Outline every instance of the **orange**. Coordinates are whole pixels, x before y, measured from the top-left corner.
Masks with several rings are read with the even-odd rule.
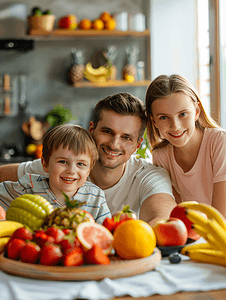
[[[112,18],[111,17],[108,21],[104,22],[104,28],[108,30],[114,30],[116,26],[116,21]]]
[[[35,153],[36,149],[37,148],[35,144],[31,144],[27,145],[26,149],[26,153],[29,155],[31,155]]]
[[[122,259],[133,259],[142,258],[150,256],[153,252],[156,246],[156,237],[154,232],[151,226],[147,223],[141,220],[127,220],[122,224],[115,230],[113,235],[114,237],[113,246],[118,256]]]
[[[102,225],[101,225],[97,223],[86,222],[82,222],[77,226],[76,231],[76,235],[85,250],[87,250],[91,249],[94,244],[101,247],[103,251],[106,255],[110,253],[112,249],[113,236],[109,230]]]
[[[41,144],[39,145],[37,145],[36,148],[35,155],[37,159],[42,157],[42,153],[43,145]]]
[[[96,30],[102,30],[104,27],[104,23],[101,19],[97,19],[93,21],[92,28]]]
[[[88,30],[91,29],[92,25],[92,24],[91,20],[87,19],[84,19],[80,21],[79,26],[80,29]]]
[[[111,19],[111,15],[106,11],[102,13],[100,17],[100,19],[104,22],[109,21],[107,20]]]
[[[3,208],[3,207],[0,206],[0,219],[6,219],[6,212]]]

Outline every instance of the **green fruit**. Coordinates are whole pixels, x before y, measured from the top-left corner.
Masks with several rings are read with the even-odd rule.
[[[39,228],[43,223],[45,218],[53,211],[53,208],[51,204],[44,198],[38,195],[26,194],[19,197],[12,201],[10,207],[6,212],[6,219],[19,222],[29,227],[33,230],[35,230]]]
[[[40,8],[38,7],[36,7],[32,9],[32,14],[37,16],[38,15],[42,15],[42,12]]]

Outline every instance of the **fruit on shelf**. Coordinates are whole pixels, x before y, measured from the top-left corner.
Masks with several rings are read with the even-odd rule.
[[[102,66],[101,66],[98,68],[93,68],[90,62],[86,64],[86,69],[85,67],[86,72],[92,74],[90,75],[99,76],[106,75],[108,73],[108,69],[106,67]]]
[[[6,219],[6,212],[3,207],[0,206],[0,219]]]
[[[38,229],[43,224],[44,220],[53,210],[53,208],[51,204],[44,198],[38,195],[29,194],[25,194],[13,200],[9,208],[6,213],[6,219],[9,220],[19,222],[31,229],[34,230]]]
[[[92,24],[92,29],[97,30],[102,30],[104,27],[104,23],[101,19],[97,19],[93,21]]]
[[[95,68],[92,67],[91,63],[87,63],[84,72],[84,77],[88,80],[94,82],[106,82],[110,76],[111,74],[111,66],[109,65],[105,66],[107,67],[101,66],[100,67],[95,69]]]
[[[80,21],[79,24],[79,28],[83,30],[88,30],[92,28],[92,21],[88,19],[84,19]]]
[[[105,11],[100,15],[100,19],[104,22],[105,22],[111,19],[112,18],[109,12]]]
[[[79,224],[76,229],[76,234],[78,239],[84,248],[86,250],[87,250],[91,249],[94,244],[100,246],[102,250],[106,255],[110,253],[112,249],[113,236],[109,230],[102,225],[101,225],[97,223],[84,222],[80,224]]]
[[[170,217],[172,217],[177,218],[182,220],[187,228],[188,234],[188,238],[195,240],[198,240],[201,236],[196,232],[192,228],[192,222],[187,218],[185,210],[185,201],[184,204],[181,203],[176,206],[171,212]],[[198,203],[196,202],[194,201],[194,203]],[[202,214],[201,211],[200,213]]]
[[[170,219],[165,219],[159,220],[153,225],[153,229],[155,233],[158,246],[163,247],[180,246],[185,245],[187,241],[188,235],[187,229],[185,225],[180,219],[176,218],[168,218]]]
[[[69,14],[71,15],[67,15],[59,19],[58,23],[58,27],[60,28],[64,28],[69,30],[73,30],[77,28],[77,19],[75,15]]]
[[[108,20],[109,21],[104,22],[104,29],[111,31],[115,29],[116,25],[116,21],[112,18]]]
[[[117,228],[114,232],[113,237],[114,237],[113,246],[118,256],[122,259],[132,259],[143,258],[151,255],[156,247],[156,237],[154,232],[151,226],[147,223],[141,220],[127,220]]]

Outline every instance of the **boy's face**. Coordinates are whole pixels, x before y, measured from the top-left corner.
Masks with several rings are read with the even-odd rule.
[[[91,159],[88,154],[80,154],[76,155],[71,151],[67,149],[63,149],[62,146],[55,151],[53,151],[50,157],[48,165],[45,162],[42,157],[42,162],[44,170],[49,173],[49,182],[51,190],[58,199],[63,199],[62,195],[61,190],[65,192],[71,198],[77,191],[85,182],[90,172]]]

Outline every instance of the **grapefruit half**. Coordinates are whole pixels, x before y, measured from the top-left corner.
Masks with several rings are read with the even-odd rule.
[[[76,229],[76,233],[77,237],[84,248],[86,250],[87,250],[91,249],[94,244],[95,244],[101,247],[104,253],[104,254],[108,255],[111,251],[112,250],[113,236],[109,230],[102,225],[97,223],[85,222],[83,222],[78,225]]]

